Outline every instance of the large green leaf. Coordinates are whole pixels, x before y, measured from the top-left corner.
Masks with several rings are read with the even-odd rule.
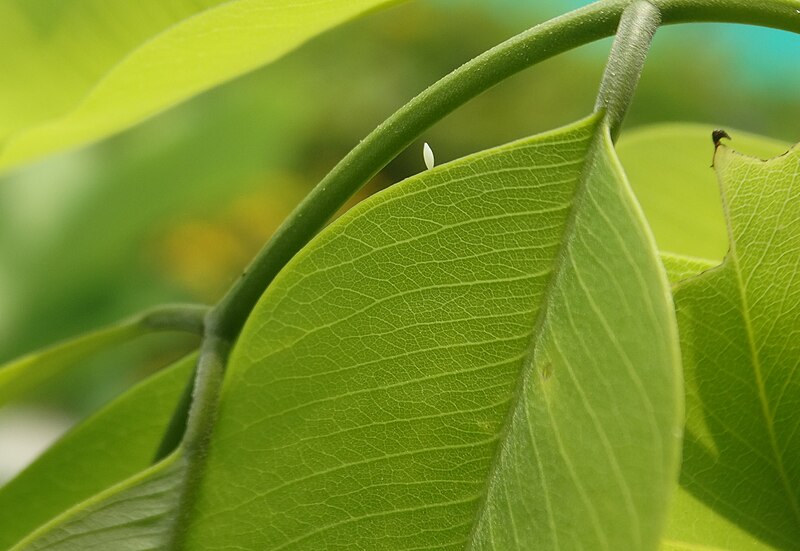
[[[680,328],[687,392],[687,421],[681,483],[695,497],[763,541],[781,549],[795,549],[800,538],[800,436],[798,416],[800,409],[800,270],[800,148],[769,161],[743,156],[722,146],[715,159],[727,220],[730,249],[722,265],[677,284],[674,293]]]
[[[121,530],[153,547],[168,547],[178,531],[188,549],[385,548],[557,548],[564,545],[614,549],[656,549],[677,473],[681,410],[677,341],[671,304],[654,246],[616,160],[607,129],[593,117],[564,129],[504,146],[425,172],[365,201],[327,229],[289,264],[263,297],[240,338],[231,360],[203,479],[183,480],[192,500],[170,514],[176,502],[158,501],[158,524],[152,531],[133,491],[151,496],[151,478],[135,479],[72,510],[26,542],[24,549],[90,549],[92,530],[106,536]],[[167,481],[157,484],[177,488],[181,462],[197,459],[180,451]],[[162,520],[174,514],[185,521],[188,532],[163,527]]]
[[[720,260],[728,249],[724,218],[712,165],[713,144],[711,140],[712,126],[686,123],[653,125],[622,134],[618,147],[619,156],[656,239],[659,249],[691,256]],[[786,144],[737,130],[731,130],[730,134],[738,148],[760,157],[772,157],[787,149]]]
[[[397,0],[274,0],[266,3],[260,0],[140,0],[136,2],[24,0],[6,0],[0,4],[0,33],[4,38],[4,47],[0,49],[0,73],[4,76],[0,92],[0,170],[63,148],[92,141],[128,127],[195,94],[280,57],[313,36],[352,17]]]
[[[605,128],[592,118],[568,128],[491,150],[421,174],[359,205],[298,255],[265,294],[243,332],[229,366],[216,433],[188,540],[193,548],[222,548],[231,540],[258,549],[317,548],[556,548],[566,543],[587,548],[646,549],[656,546],[677,467],[678,434],[681,424],[676,341],[669,298],[650,237],[626,185]]]
[[[64,510],[146,468],[151,463],[158,445],[194,366],[195,356],[190,356],[139,384],[69,432],[20,474],[0,488],[0,549],[6,549],[27,534]]]

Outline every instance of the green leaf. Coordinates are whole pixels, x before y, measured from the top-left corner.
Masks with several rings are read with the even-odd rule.
[[[618,146],[619,157],[655,236],[660,250],[691,256],[721,260],[728,248],[724,217],[712,165],[713,144],[711,138],[713,127],[699,124],[660,124],[623,133]],[[766,159],[786,150],[786,144],[737,130],[729,130],[734,145]]]
[[[688,278],[693,277],[718,265],[718,262],[700,258],[684,256],[671,253],[661,253],[661,258],[667,273],[670,282],[673,286]]]
[[[281,0],[265,3],[259,0],[171,0],[143,0],[132,3],[100,0],[55,3],[42,0],[8,0],[0,3],[0,32],[6,45],[0,52],[0,72],[5,77],[0,92],[0,170],[61,149],[93,141],[126,128],[200,92],[277,59],[319,33],[360,14],[397,0],[342,0],[318,1]]]
[[[151,329],[141,323],[139,318],[132,319],[59,343],[44,350],[33,353],[12,361],[0,367],[0,408],[13,400],[18,400],[44,382],[53,380],[82,360],[103,349],[148,333]]]
[[[681,419],[677,344],[669,294],[650,238],[617,162],[606,129],[594,117],[567,128],[484,152],[418,175],[362,203],[325,231],[292,261],[266,292],[240,337],[226,377],[218,421],[188,538],[189,548],[217,548],[236,541],[257,549],[382,548],[556,548],[562,545],[595,549],[651,549],[657,546],[676,472]]]
[[[179,505],[165,498],[156,504],[157,525],[150,530],[135,491],[152,500],[151,479],[133,480],[78,507],[31,537],[21,549],[83,549],[106,544],[121,531],[145,548],[173,548],[208,549],[236,546],[257,549],[334,548],[556,548],[563,545],[616,549],[657,549],[677,471],[681,410],[677,339],[668,291],[652,241],[617,162],[607,129],[594,116],[569,127],[488,151],[424,172],[362,203],[324,231],[290,263],[264,295],[234,349],[202,480],[187,477],[177,489],[187,451],[176,454],[170,476],[157,484],[191,499]],[[163,526],[164,518],[183,518],[187,529]]]
[[[180,450],[158,464],[99,494],[57,517],[14,546],[11,551],[33,550],[71,551],[145,550],[166,549],[165,543],[173,524],[173,513],[180,496],[180,485],[183,480],[185,469],[184,457]]]
[[[662,551],[766,551],[774,548],[758,540],[752,535],[699,500],[683,488],[679,488],[678,493],[671,506],[669,521],[662,544]],[[669,253],[662,253],[662,259],[671,283],[675,285],[687,279],[698,275],[715,267],[719,263],[703,259],[682,256]]]
[[[715,159],[726,215],[731,248],[722,265],[676,285],[675,294],[687,391],[687,421],[681,483],[691,494],[723,516],[765,542],[779,548],[794,548],[800,540],[800,446],[797,414],[800,409],[800,286],[798,266],[800,262],[800,148],[767,162],[739,154],[722,145]]]
[[[681,487],[672,505],[670,519],[662,545],[661,551],[768,551],[776,549],[761,542],[734,523],[719,514]]]
[[[0,488],[0,549],[6,549],[31,531],[68,508],[121,481],[148,467],[151,463],[160,440],[193,369],[196,357],[190,356],[144,381],[121,396],[69,432],[20,474]]]
[[[20,399],[46,381],[51,382],[84,359],[99,351],[125,341],[156,331],[182,331],[199,335],[203,332],[204,317],[208,310],[207,306],[190,304],[169,304],[156,307],[138,314],[120,322],[81,336],[54,345],[44,350],[35,352],[0,366],[0,408],[10,401]]]

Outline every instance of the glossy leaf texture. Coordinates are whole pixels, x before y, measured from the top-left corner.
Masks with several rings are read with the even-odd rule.
[[[193,369],[196,357],[190,356],[159,372],[133,388],[71,430],[16,477],[0,487],[0,549],[7,549],[27,534],[68,508],[150,466],[161,438]]]
[[[593,117],[570,127],[484,152],[422,173],[360,204],[321,234],[291,262],[264,295],[237,342],[226,379],[216,428],[187,539],[189,549],[223,549],[232,543],[252,549],[557,549],[565,546],[598,549],[656,549],[677,473],[679,438],[682,424],[677,339],[668,288],[650,236],[617,161],[606,128]]]
[[[10,0],[0,3],[0,34],[10,47],[0,48],[0,72],[5,77],[0,92],[0,170],[29,161],[45,154],[98,139],[128,127],[202,91],[279,58],[317,34],[362,13],[392,3],[392,0],[274,0],[266,3],[260,0],[145,0],[132,3],[86,0],[79,2],[53,2],[45,0]]]
[[[764,542],[779,549],[794,549],[800,539],[800,416],[800,339],[800,200],[800,152],[796,147],[783,156],[767,161],[741,155],[723,146],[718,149],[715,161],[727,220],[730,249],[722,265],[676,284],[674,293],[680,329],[687,390],[687,421],[681,483],[697,499]]]

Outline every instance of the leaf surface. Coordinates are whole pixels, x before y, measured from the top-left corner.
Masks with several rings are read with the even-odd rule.
[[[77,363],[97,352],[117,343],[124,342],[152,331],[137,318],[131,319],[54,345],[46,349],[32,353],[0,366],[0,408],[10,402],[21,398],[44,382],[52,380],[71,368]]]
[[[151,463],[160,440],[194,367],[195,357],[191,356],[152,376],[118,398],[70,431],[16,477],[0,487],[0,549],[6,549],[27,534],[68,508],[121,481],[148,467]]]
[[[362,203],[324,231],[292,261],[263,296],[232,353],[203,479],[184,481],[198,496],[181,511],[166,497],[155,502],[155,528],[137,504],[163,490],[176,494],[186,452],[178,452],[155,482],[144,474],[77,507],[32,537],[23,549],[77,549],[122,533],[145,548],[171,548],[175,535],[184,549],[372,549],[557,548],[569,545],[597,549],[657,549],[677,473],[681,407],[676,329],[667,286],[650,236],[614,155],[607,129],[593,116],[570,127],[474,155],[418,175]],[[187,533],[162,524],[185,514]]]
[[[721,261],[728,247],[725,221],[712,164],[713,145],[710,136],[715,127],[699,124],[673,123],[648,126],[623,133],[618,145],[619,157],[655,236],[660,250]],[[728,129],[737,148],[766,159],[787,150],[787,145],[771,139],[741,131]]]
[[[11,551],[104,551],[120,549],[141,551],[166,549],[165,542],[170,536],[185,469],[184,457],[180,450],[156,465],[101,493],[62,514],[30,535],[13,547]]]
[[[800,539],[800,411],[800,259],[800,155],[797,146],[785,155],[766,161],[741,155],[723,146],[718,149],[715,161],[727,221],[730,249],[722,265],[677,284],[674,293],[680,329],[687,397],[687,420],[681,483],[693,496],[764,542],[782,549],[794,548]]]
[[[671,253],[661,253],[661,258],[667,273],[670,283],[674,286],[687,279],[698,275],[717,266],[719,262],[701,258],[684,256]]]
[[[54,2],[43,0],[11,0],[0,3],[0,33],[6,46],[0,49],[0,71],[4,76],[4,85],[0,89],[0,170],[61,149],[93,141],[126,128],[200,92],[277,59],[315,35],[364,12],[389,4],[393,0],[274,0],[266,3],[260,0],[144,0],[133,3],[86,0],[79,2]]]
[[[684,488],[680,487],[671,507],[669,521],[662,544],[662,551],[763,551],[776,549],[758,540],[754,536],[695,497]],[[692,257],[686,257],[670,253],[662,253],[661,257],[673,287],[691,277],[697,276],[717,266],[718,262]]]
[[[777,549],[765,544],[736,524],[696,498],[683,488],[680,488],[672,504],[670,518],[662,544],[661,551],[769,551]]]
[[[676,335],[669,296],[652,241],[628,189],[605,128],[592,117],[568,128],[484,152],[420,174],[366,201],[328,228],[289,264],[264,295],[237,343],[223,390],[219,418],[188,539],[189,549],[223,549],[232,543],[259,549],[398,549],[529,548],[656,549],[677,470],[678,437],[682,423]]]

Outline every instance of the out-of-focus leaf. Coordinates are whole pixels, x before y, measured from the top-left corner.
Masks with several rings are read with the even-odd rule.
[[[221,547],[233,541],[258,549],[437,548],[549,549],[568,544],[585,548],[656,549],[677,471],[678,437],[681,425],[677,340],[666,281],[662,278],[653,242],[628,189],[605,128],[592,118],[567,128],[472,156],[418,175],[362,203],[331,226],[292,261],[266,292],[236,345],[224,387],[219,418],[187,540],[190,548]]]
[[[674,287],[685,373],[687,397],[687,418],[681,485],[715,512],[767,543],[781,549],[794,549],[800,540],[800,371],[800,189],[800,148],[768,161],[745,156],[721,146],[715,159],[731,245],[722,265],[680,282]]]
[[[56,379],[84,358],[113,345],[155,331],[183,331],[199,334],[203,331],[203,318],[208,310],[207,306],[187,304],[189,305],[163,305],[133,316],[126,320],[82,336],[54,345],[47,349],[30,354],[0,367],[0,407],[10,401],[22,398],[30,391],[45,383]]]
[[[398,0],[317,0],[313,1],[207,0],[146,0],[133,3],[92,0],[65,3],[42,0],[10,0],[0,4],[0,36],[4,36],[0,54],[0,71],[5,77],[0,92],[0,169],[14,166],[53,151],[99,139],[134,124],[197,93],[274,60],[319,33],[353,17]]]
[[[156,449],[194,366],[195,358],[191,356],[156,374],[118,398],[69,432],[20,474],[0,488],[0,549],[6,549],[27,534],[68,508],[146,468],[151,464]]]
[[[618,146],[619,156],[655,236],[660,250],[691,256],[720,260],[728,249],[724,218],[712,165],[713,144],[711,138],[713,127],[695,124],[664,124],[651,126],[623,133]],[[768,158],[786,150],[787,146],[777,141],[732,129],[730,133],[737,148],[749,151],[754,155]]]
[[[55,378],[83,359],[114,344],[126,341],[151,331],[136,318],[54,345],[44,350],[27,355],[0,367],[0,407],[11,401],[21,398],[44,382]]]

